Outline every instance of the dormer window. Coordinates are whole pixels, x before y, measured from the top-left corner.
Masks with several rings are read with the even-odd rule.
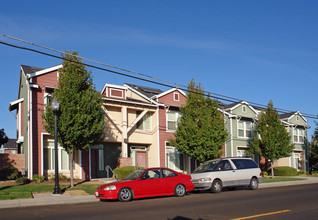
[[[116,98],[120,98],[123,99],[124,97],[124,95],[123,90],[116,89],[112,88],[110,88],[110,97]]]

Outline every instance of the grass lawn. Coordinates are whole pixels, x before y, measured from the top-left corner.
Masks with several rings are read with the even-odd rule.
[[[291,177],[286,177],[278,176],[273,178],[269,177],[265,177],[263,178],[263,182],[261,183],[268,183],[277,182],[288,181],[292,181],[305,180],[305,178]]]
[[[37,192],[52,192],[53,194],[55,184],[26,184],[24,185],[16,185],[0,186],[0,200],[14,199],[21,198],[32,198],[32,193]],[[73,188],[71,189],[70,189],[68,184],[60,184],[60,187],[62,191],[75,190],[82,190],[89,194],[89,195],[93,195],[95,190],[100,185],[94,184],[79,184]]]

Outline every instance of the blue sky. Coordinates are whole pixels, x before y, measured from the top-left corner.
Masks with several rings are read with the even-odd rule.
[[[318,70],[318,30],[317,26],[318,16],[318,1],[270,0],[266,1],[242,0],[223,1],[205,0],[160,0],[72,1],[31,1],[18,0],[2,2],[0,10],[0,33],[29,41],[62,51],[69,50],[78,51],[80,56],[185,85],[193,78],[202,84],[205,90],[248,101],[266,105],[272,99],[275,107],[316,115],[318,111],[317,94]],[[9,47],[0,44],[0,58],[2,82],[0,89],[1,96],[0,109],[0,128],[4,128],[10,138],[16,138],[16,122],[14,117],[8,110],[8,103],[17,99],[18,91],[20,65],[26,65],[46,68],[60,64],[61,60]],[[91,68],[96,86],[99,92],[105,83],[119,84],[130,83],[165,89],[156,85],[97,70]],[[308,119],[310,136],[316,126],[313,119]],[[24,46],[29,46],[1,36],[0,40]]]

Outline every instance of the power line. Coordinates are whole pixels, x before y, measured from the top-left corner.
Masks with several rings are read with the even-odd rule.
[[[82,63],[70,60],[63,57],[58,56],[30,48],[20,46],[9,43],[4,41],[0,41],[1,44],[19,49],[26,50],[44,55],[52,57],[59,59],[77,63],[85,65],[85,66],[113,73],[119,75],[128,77],[148,82],[162,86],[168,87],[171,88],[175,88],[175,86],[173,86],[151,80],[126,74],[96,66],[84,63]],[[208,92],[206,91],[202,91],[202,92],[207,93],[209,93],[204,95],[218,100],[222,100],[227,102],[244,101],[239,99],[222,95]],[[318,119],[316,115],[306,113],[302,113],[305,117],[314,119]],[[294,112],[286,109],[276,108],[277,111],[283,113]],[[32,43],[28,42],[30,44],[37,46],[39,46],[46,49],[52,50],[56,52],[60,52],[60,51]],[[249,103],[258,106],[265,107],[267,106],[262,104],[246,101]],[[136,72],[123,69],[123,68],[116,67],[116,68],[133,73],[137,73]],[[192,92],[194,91],[189,91],[188,89],[182,89],[188,92]],[[70,53],[61,52],[61,54],[68,54]],[[17,38],[9,37],[9,38],[17,40]],[[7,37],[9,36],[1,34],[0,35]],[[19,41],[26,42],[28,41],[19,40]],[[186,87],[187,88],[187,86],[182,85],[182,87]],[[89,59],[84,58],[83,59],[87,60]],[[176,82],[172,84],[176,85]],[[163,81],[164,80],[158,79],[159,80]],[[94,62],[98,62],[96,61],[91,61]],[[215,95],[210,95],[210,94],[214,94]],[[69,54],[73,56],[75,55]],[[77,57],[82,58],[78,56],[75,57]],[[104,64],[102,65],[106,65],[108,64]],[[110,65],[107,66],[111,67]]]

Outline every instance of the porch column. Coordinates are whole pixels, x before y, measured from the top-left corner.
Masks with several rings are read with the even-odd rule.
[[[124,106],[122,108],[123,119],[122,132],[122,157],[124,157],[124,158],[128,157],[128,152],[127,148],[128,150],[127,143],[128,143],[127,136],[128,138],[127,131],[127,108],[128,107]]]

